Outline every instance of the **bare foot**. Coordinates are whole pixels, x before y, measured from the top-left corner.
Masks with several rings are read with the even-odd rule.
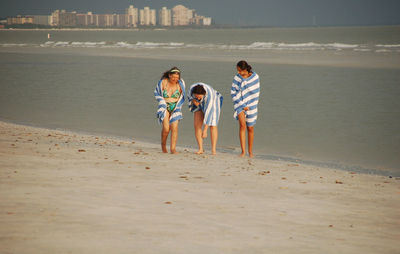
[[[167,149],[165,149],[167,148],[162,146],[162,152],[164,153],[168,153]]]
[[[254,157],[253,153],[249,153],[249,157],[252,158]]]
[[[171,150],[171,154],[177,154],[179,153],[175,150]]]
[[[200,150],[196,152],[194,153],[196,154],[203,154],[204,152],[204,150]]]
[[[216,151],[212,151],[212,155],[216,155]]]
[[[241,158],[245,157],[245,153],[243,151],[239,156],[239,157],[243,157]]]

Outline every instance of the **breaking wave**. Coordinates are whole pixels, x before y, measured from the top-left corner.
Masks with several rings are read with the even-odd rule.
[[[50,41],[40,45],[42,47],[89,47],[112,48],[144,49],[183,49],[187,48],[210,49],[241,50],[296,50],[300,51],[313,50],[333,50],[337,51],[348,50],[360,51],[361,52],[374,51],[379,52],[383,49],[396,51],[400,50],[400,44],[386,45],[381,44],[370,46],[371,45],[350,44],[340,43],[338,42],[322,44],[313,42],[299,43],[269,42],[254,42],[248,45],[232,44],[199,43],[169,42],[138,42],[134,43],[126,42],[116,42],[112,43],[102,42],[50,42]]]
[[[8,43],[0,44],[1,47],[35,47],[54,48],[58,47],[79,48],[115,48],[138,49],[210,49],[233,50],[278,50],[301,51],[321,51],[325,50],[332,51],[340,51],[347,50],[361,52],[400,52],[400,44],[381,44],[373,45],[353,44],[349,44],[337,42],[329,43],[317,43],[313,42],[297,43],[273,42],[254,42],[250,44],[228,44],[206,43],[197,43],[171,42],[141,42],[141,41],[134,43],[121,41],[119,42],[107,42],[103,41],[97,42],[79,42],[75,41],[71,42],[67,41],[49,41],[39,44],[14,44]]]

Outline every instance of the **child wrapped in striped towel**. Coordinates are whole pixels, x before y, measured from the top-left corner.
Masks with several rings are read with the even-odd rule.
[[[188,93],[188,104],[190,111],[194,113],[194,119],[195,135],[199,148],[197,154],[201,154],[204,152],[203,145],[203,138],[207,138],[207,133],[208,127],[210,127],[211,139],[212,150],[212,154],[216,154],[216,147],[218,135],[218,131],[217,126],[219,121],[223,99],[222,95],[217,91],[210,86],[206,84],[202,83],[196,83],[190,86]]]
[[[158,106],[156,115],[160,124],[162,124],[163,121],[169,108],[171,109],[170,105],[168,105],[163,96],[163,92],[162,85],[163,80],[160,80],[157,85],[154,92],[154,95],[158,103]],[[183,119],[182,108],[183,105],[185,100],[185,84],[184,80],[180,79],[178,82],[182,90],[182,92],[176,105],[170,113],[169,122],[170,123]]]
[[[158,106],[156,115],[160,124],[162,124],[161,139],[161,145],[163,153],[167,153],[166,143],[169,134],[171,131],[171,140],[170,147],[171,153],[176,153],[176,147],[178,132],[178,126],[179,120],[183,119],[182,109],[185,99],[185,82],[181,79],[180,70],[174,66],[173,68],[165,72],[158,83],[154,91],[154,96],[158,103]]]
[[[237,70],[238,72],[234,77],[231,89],[231,95],[234,106],[234,118],[239,120],[239,135],[242,151],[241,156],[245,156],[245,132],[247,126],[248,136],[249,156],[253,158],[253,152],[252,152],[254,137],[254,126],[256,123],[258,111],[258,106],[260,90],[260,80],[258,75],[253,71],[251,66],[245,61],[241,61],[237,63]]]

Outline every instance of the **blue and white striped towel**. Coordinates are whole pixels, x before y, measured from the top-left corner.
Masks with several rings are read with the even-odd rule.
[[[158,103],[158,107],[156,115],[158,119],[161,125],[165,117],[167,109],[167,105],[165,100],[164,100],[162,88],[162,81],[164,80],[160,80],[157,85],[154,91],[154,95]],[[178,82],[181,88],[182,92],[175,108],[172,112],[170,118],[170,123],[183,119],[182,108],[183,103],[184,105],[185,95],[185,83],[182,79],[178,81]]]
[[[222,95],[217,91],[210,86],[206,84],[200,82],[192,85],[191,86],[188,92],[188,105],[191,112],[195,112],[201,110],[204,114],[204,121],[203,123],[209,126],[217,126],[220,116],[223,99]],[[198,107],[192,103],[193,98],[192,94],[192,90],[196,85],[201,85],[205,88],[206,94]]]
[[[233,101],[234,107],[234,113],[233,117],[238,120],[238,113],[245,112],[247,126],[251,126],[255,125],[257,119],[258,109],[259,96],[260,92],[260,82],[259,77],[254,71],[251,76],[245,79],[241,75],[237,74],[234,77],[231,89],[231,96]],[[249,111],[245,111],[244,110],[245,107],[249,107]]]

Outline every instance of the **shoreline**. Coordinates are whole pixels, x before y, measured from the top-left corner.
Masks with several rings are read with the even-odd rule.
[[[39,30],[48,31],[46,30],[53,31],[57,30],[62,31],[76,30],[87,31],[110,31],[114,30],[119,31],[135,31],[158,30],[162,31],[169,30],[209,30],[232,29],[324,29],[347,28],[360,28],[383,27],[400,27],[400,24],[396,24],[370,25],[360,25],[354,24],[356,25],[339,26],[341,25],[311,26],[281,26],[283,27],[275,26],[242,26],[222,25],[206,26],[198,27],[194,26],[180,27],[148,27],[126,28],[111,28],[103,27],[95,28],[97,27],[89,28],[73,27],[57,28],[53,28],[49,27],[45,28],[0,28],[0,30],[19,30],[34,31]]]
[[[314,161],[312,160],[304,159],[282,155],[270,154],[259,154],[255,154],[255,159],[269,161],[278,161],[286,163],[297,163],[309,166],[313,166],[325,168],[331,170],[339,170],[347,172],[388,177],[400,178],[400,174],[394,169],[381,169],[371,168],[355,165],[349,165],[341,163],[333,162]],[[105,139],[111,139],[120,140],[127,142],[132,138],[125,136],[115,135],[97,132],[85,131],[72,130],[60,128],[43,127],[43,126],[26,123],[22,123],[0,118],[0,123],[15,125],[23,127],[34,128],[46,130],[50,132],[54,131],[86,136],[94,136],[101,137]],[[239,148],[230,148],[221,146],[216,148],[218,153],[229,154],[236,157],[240,152]],[[158,143],[148,140],[138,139],[134,138],[135,141],[142,146],[160,149],[160,145]],[[196,151],[196,147],[184,145],[178,145],[177,148],[180,151]],[[247,156],[243,159],[250,159]],[[208,149],[208,144],[204,145]]]
[[[158,147],[135,141],[26,126],[0,122],[0,223],[0,244],[4,253],[34,253],[38,248],[43,253],[134,253],[259,253],[267,250],[276,253],[395,253],[400,251],[398,240],[400,236],[400,178],[363,174],[281,161],[242,158],[226,153],[195,155],[193,151],[185,150],[176,155],[163,154]]]

